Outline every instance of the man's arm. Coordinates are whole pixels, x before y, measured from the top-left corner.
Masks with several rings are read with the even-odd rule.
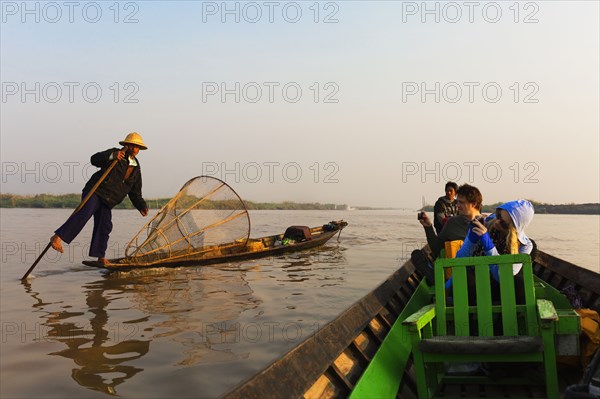
[[[112,160],[111,161],[111,156],[113,152],[118,151],[118,150],[114,148],[108,150],[99,152],[91,156],[91,163],[92,165],[100,168],[104,168],[108,166]]]
[[[439,239],[435,232],[433,227],[431,221],[425,212],[423,212],[422,217],[418,220],[424,228],[428,244],[431,250],[434,259],[438,257],[440,252],[443,245],[443,241],[440,243]]]
[[[136,180],[132,188],[129,192],[128,195],[133,205],[145,216],[144,211],[147,215],[147,210],[148,208],[146,203],[142,196],[142,185],[141,170],[140,175]]]
[[[439,236],[437,236],[432,225],[424,227],[427,240],[428,244],[430,248],[434,259],[436,259],[439,255],[443,246],[443,241],[441,241]],[[442,227],[442,232],[444,230]]]

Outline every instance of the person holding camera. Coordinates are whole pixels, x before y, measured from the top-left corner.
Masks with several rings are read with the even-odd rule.
[[[524,231],[534,217],[534,207],[528,200],[517,200],[508,202],[496,208],[495,213],[491,215],[485,220],[476,218],[472,222],[462,245],[456,254],[457,258],[476,256],[492,256],[506,254],[531,254],[534,248],[534,244],[527,236]],[[498,265],[493,264],[489,266],[492,278],[492,298],[500,298],[500,279]],[[517,303],[524,303],[525,294],[522,283],[516,283],[515,290]],[[513,264],[513,274],[516,280],[522,279],[522,263]],[[475,303],[474,290],[469,289],[469,303]],[[450,288],[452,283],[452,277],[446,283],[446,289]],[[470,284],[475,284],[474,276],[470,276]]]
[[[421,250],[416,250],[412,252],[411,257],[412,262],[419,271],[426,276],[428,283],[432,285],[434,283],[433,272],[433,263],[440,253],[446,241],[464,240],[469,230],[469,223],[477,217],[482,217],[480,212],[482,205],[483,198],[481,193],[478,188],[467,184],[462,184],[458,189],[456,193],[456,202],[458,215],[449,218],[437,236],[431,221],[425,212],[420,212],[418,216],[418,220],[424,228],[433,259],[429,259],[425,253]]]
[[[496,208],[495,213],[489,216],[486,221],[474,218],[463,244],[457,253],[456,258],[474,256],[481,254],[488,257],[502,254],[531,254],[534,246],[532,242],[526,235],[524,230],[530,223],[534,215],[534,208],[531,202],[522,199],[508,202]],[[491,272],[494,279],[499,283],[498,267],[491,268]],[[514,276],[520,272],[522,264],[514,264],[513,269]]]

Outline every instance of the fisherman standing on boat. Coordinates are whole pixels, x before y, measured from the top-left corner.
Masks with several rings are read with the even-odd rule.
[[[451,217],[457,215],[457,201],[455,198],[458,185],[454,182],[448,181],[445,186],[445,196],[439,197],[434,206],[434,225],[436,233],[439,234],[447,220]]]
[[[79,234],[90,218],[94,215],[94,224],[89,255],[98,258],[98,262],[105,266],[108,262],[105,256],[110,233],[112,230],[111,209],[120,203],[127,195],[143,217],[148,214],[148,207],[142,196],[142,180],[140,164],[136,157],[140,150],[146,150],[147,147],[138,133],[134,132],[127,135],[125,139],[118,143],[124,147],[120,149],[114,148],[94,154],[91,158],[91,164],[100,168],[89,180],[83,189],[82,198],[91,190],[108,168],[114,167],[80,210],[76,212],[59,228],[55,232],[50,241],[52,248],[59,252],[63,253],[62,242],[70,243]]]

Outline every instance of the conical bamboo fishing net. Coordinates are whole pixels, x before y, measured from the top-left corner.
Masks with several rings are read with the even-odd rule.
[[[219,251],[225,250],[229,253],[244,249],[250,233],[250,219],[244,203],[234,190],[221,180],[206,176],[199,176],[188,181],[182,188],[132,240],[126,248],[124,261],[131,263],[159,263],[163,261],[175,261],[179,259],[201,259],[205,257],[220,255]],[[144,231],[146,238],[142,238]]]

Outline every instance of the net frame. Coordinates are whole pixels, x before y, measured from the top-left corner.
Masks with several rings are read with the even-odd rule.
[[[173,198],[164,205],[150,221],[146,223],[130,241],[125,250],[125,260],[130,263],[153,263],[162,261],[171,261],[182,257],[199,256],[214,251],[214,245],[197,248],[190,242],[193,237],[238,218],[245,216],[247,220],[247,228],[242,238],[237,239],[233,243],[217,245],[220,249],[227,248],[231,250],[238,246],[240,251],[245,248],[249,240],[251,225],[250,217],[245,203],[236,191],[222,180],[211,176],[201,175],[187,181]],[[223,188],[227,189],[234,194],[241,205],[241,209],[234,209],[230,216],[217,222],[208,225],[191,233],[189,233],[181,218],[186,215]],[[177,214],[171,215],[172,219],[168,221],[163,227],[159,224],[169,215],[168,211],[177,209],[176,204],[187,192],[187,187],[201,179],[219,183],[209,192]],[[172,241],[163,232],[170,227],[176,222],[182,237]],[[142,252],[142,248],[152,242],[161,234],[166,243],[151,250]],[[185,251],[179,249],[174,252],[172,247],[183,241],[187,241],[187,247]],[[143,232],[147,232],[147,237],[141,244],[137,244]],[[160,255],[155,259],[148,259],[151,255]],[[153,222],[160,219],[155,225],[160,228],[153,227]],[[166,253],[160,251],[168,249]]]

